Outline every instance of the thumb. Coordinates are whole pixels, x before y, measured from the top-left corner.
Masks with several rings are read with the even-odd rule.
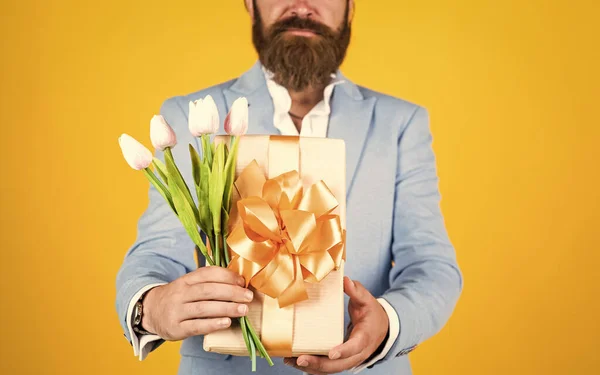
[[[344,279],[344,292],[349,296],[351,301],[355,304],[361,306],[367,304],[373,298],[369,291],[359,282],[353,281],[347,276]]]

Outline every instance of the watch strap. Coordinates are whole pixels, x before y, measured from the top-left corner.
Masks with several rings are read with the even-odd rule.
[[[132,325],[134,332],[144,335],[153,334],[147,331],[142,328],[143,308],[143,302],[146,295],[148,291],[145,291],[140,297],[136,303],[134,309],[134,313]]]

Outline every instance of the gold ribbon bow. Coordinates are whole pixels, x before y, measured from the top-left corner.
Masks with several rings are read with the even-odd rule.
[[[345,230],[341,228],[340,216],[330,214],[340,204],[323,181],[313,184],[304,195],[299,173],[295,171],[284,173],[272,179],[266,180],[258,164],[254,161],[245,168],[236,181],[236,186],[241,198],[237,203],[237,214],[240,220],[235,224],[227,242],[233,254],[229,268],[245,277],[247,285],[250,284],[259,291],[277,300],[280,308],[292,305],[308,298],[304,282],[319,282],[332,271],[338,269],[345,258]]]

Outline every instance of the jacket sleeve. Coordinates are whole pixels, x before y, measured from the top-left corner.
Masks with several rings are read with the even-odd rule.
[[[398,156],[396,176],[392,242],[393,265],[389,275],[390,287],[382,296],[395,310],[398,315],[400,323],[400,333],[383,361],[409,353],[420,343],[437,333],[444,325],[451,315],[462,290],[462,276],[457,264],[454,249],[448,237],[440,207],[440,194],[438,188],[438,180],[427,111],[418,106],[401,132],[398,141]]]
[[[149,182],[149,203],[138,222],[136,240],[127,252],[116,278],[116,308],[124,336],[133,345],[131,334],[127,324],[131,318],[128,313],[130,304],[134,296],[145,287],[152,284],[163,284],[171,282],[196,268],[194,256],[194,245],[177,217],[164,199]],[[188,185],[193,187],[188,144],[192,143],[197,148],[196,141],[187,129],[187,113],[178,102],[179,98],[171,98],[163,103],[160,112],[176,133],[178,143],[172,150],[176,162]],[[161,339],[152,346],[152,350],[157,348],[165,341]],[[157,151],[155,156],[164,162],[163,152]]]

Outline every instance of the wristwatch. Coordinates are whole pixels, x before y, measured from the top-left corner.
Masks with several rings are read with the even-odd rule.
[[[144,335],[153,334],[147,331],[142,328],[143,308],[143,300],[147,293],[146,290],[141,296],[136,303],[134,307],[133,318],[133,322],[132,327],[134,332]]]

